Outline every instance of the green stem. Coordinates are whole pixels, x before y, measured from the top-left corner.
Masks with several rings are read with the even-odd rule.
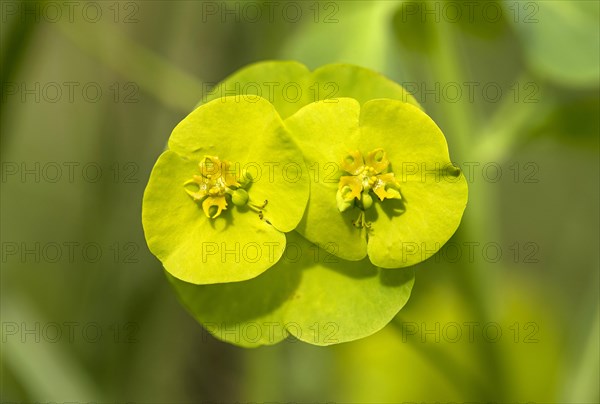
[[[488,278],[489,274],[481,264],[475,263],[469,263],[462,267],[455,278],[455,285],[464,299],[470,302],[470,307],[474,316],[483,321],[491,318],[491,304],[493,295],[489,294],[485,286],[490,284]],[[433,53],[432,70],[433,79],[444,83],[455,82],[461,83],[465,82],[463,75],[464,67],[459,64],[453,29],[449,24],[442,22],[431,26],[435,31],[437,48]],[[444,105],[445,118],[448,124],[444,131],[449,134],[449,139],[454,141],[459,155],[465,159],[473,148],[473,134],[474,119],[473,106],[462,100]],[[503,372],[504,368],[499,351],[489,344],[483,344],[477,346],[482,367],[489,370],[488,379],[485,385],[489,395],[495,400],[503,401],[507,390],[507,381]],[[471,187],[470,194],[471,204],[476,206],[475,214],[475,220],[466,220],[461,229],[461,233],[467,240],[480,241],[489,234],[490,229],[487,218],[493,211],[488,203],[491,199],[488,195],[477,192],[477,187]],[[440,364],[448,378],[464,386],[464,381],[456,379],[456,363],[452,358],[446,357]],[[422,350],[425,355],[433,355],[430,351]],[[469,205],[467,212],[474,209]]]
[[[529,135],[533,132],[533,128],[541,123],[556,104],[556,100],[553,94],[544,92],[544,96],[527,103],[513,97],[504,97],[489,123],[472,149],[472,155],[480,161],[500,163],[508,159],[517,147],[530,139]],[[524,74],[516,82],[521,83],[533,83],[532,79],[528,74]],[[538,84],[538,92],[545,87]]]
[[[434,82],[440,82],[443,84],[455,82],[460,83],[464,83],[463,74],[464,68],[458,64],[457,49],[452,45],[454,44],[452,27],[443,22],[438,24],[432,25],[432,29],[437,37],[437,47],[431,54],[433,59],[431,69]],[[455,142],[461,156],[464,156],[471,146],[471,140],[473,117],[471,110],[472,105],[464,103],[464,99],[454,103],[447,103],[444,105],[445,117],[449,125],[446,131]]]

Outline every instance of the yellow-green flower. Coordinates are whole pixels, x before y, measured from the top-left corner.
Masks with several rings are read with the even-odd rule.
[[[373,265],[383,268],[400,268],[420,263],[438,251],[452,235],[458,226],[467,202],[468,193],[466,179],[450,160],[445,137],[433,120],[417,107],[401,101],[384,98],[370,100],[362,103],[353,98],[339,98],[332,102],[320,101],[307,105],[285,120],[285,124],[303,152],[307,166],[318,168],[310,192],[308,207],[298,229],[299,233],[317,245],[336,244],[335,256],[357,262],[368,256]],[[339,161],[344,158],[336,171],[330,169],[332,162]]]
[[[400,188],[399,184],[396,179],[393,172],[385,172],[388,170],[390,163],[384,150],[379,148],[369,152],[364,160],[361,152],[357,150],[349,153],[347,157],[342,161],[341,166],[343,170],[352,175],[348,176],[340,176],[337,195],[338,209],[342,212],[351,207],[355,202],[364,211],[372,206],[372,199],[369,193],[372,190],[381,202],[385,199],[401,199]]]
[[[227,209],[227,204],[226,195],[231,195],[234,204],[244,205],[248,200],[246,191],[240,188],[241,184],[238,180],[238,175],[231,171],[231,163],[225,160],[221,160],[216,156],[205,156],[199,164],[200,171],[201,175],[194,175],[192,179],[184,183],[185,191],[197,202],[202,202],[202,207],[207,217],[214,219],[220,215],[222,211]],[[246,195],[245,201],[237,197],[237,194]],[[197,190],[193,191],[189,189],[189,185],[197,186]],[[236,197],[232,196],[236,193]]]
[[[259,97],[249,100],[227,97],[199,106],[177,125],[169,139],[168,149],[160,155],[153,169],[144,193],[142,208],[142,221],[149,248],[161,261],[168,272],[181,281],[196,284],[210,284],[240,282],[256,277],[277,263],[283,254],[286,243],[286,234],[296,228],[303,215],[309,195],[309,177],[303,174],[291,181],[283,167],[301,167],[304,163],[301,152],[291,139],[277,111],[267,100]]]

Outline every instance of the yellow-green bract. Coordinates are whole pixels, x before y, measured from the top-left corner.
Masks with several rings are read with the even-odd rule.
[[[467,202],[467,183],[460,170],[451,164],[445,138],[433,121],[419,109],[401,101],[386,99],[371,100],[361,106],[355,99],[344,98],[308,104],[284,122],[302,150],[307,166],[312,167],[311,193],[307,210],[297,230],[315,244],[325,244],[334,240],[339,243],[338,256],[348,260],[360,260],[368,256],[374,265],[384,268],[399,268],[416,264],[428,258],[440,249],[457,229]],[[360,207],[339,212],[336,198],[339,178],[347,174],[341,169],[345,157],[354,150],[361,151],[363,155],[378,148],[384,151],[402,198],[394,199],[376,200],[372,207],[363,211],[367,225],[357,228],[354,224],[357,214],[363,215]]]
[[[167,271],[178,279],[195,284],[206,284],[241,281],[255,277],[276,263],[284,252],[286,239],[284,233],[293,230],[303,215],[309,192],[308,178],[302,170],[303,160],[301,153],[289,136],[273,106],[262,98],[254,98],[251,102],[230,97],[219,99],[197,108],[175,128],[169,140],[168,149],[159,158],[151,174],[143,199],[142,220],[148,247],[161,261]],[[215,219],[207,217],[202,208],[186,191],[185,184],[195,175],[201,175],[199,164],[207,156],[216,156],[230,163],[229,170],[239,178],[245,173],[252,178],[247,190],[249,197],[265,208],[259,212],[253,211],[248,205],[240,207],[231,202],[225,211]]]
[[[354,340],[371,335],[388,324],[409,299],[414,282],[414,271],[410,269],[394,271],[376,268],[367,259],[355,262],[344,261],[332,254],[333,244],[322,249],[309,242],[296,232],[287,234],[288,240],[286,250],[278,263],[259,276],[248,281],[210,285],[193,285],[168,276],[181,301],[198,321],[216,338],[245,347],[275,344],[290,336],[314,345],[330,345]]]

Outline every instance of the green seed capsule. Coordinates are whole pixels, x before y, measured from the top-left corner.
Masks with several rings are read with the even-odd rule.
[[[371,196],[367,192],[363,192],[361,198],[361,202],[363,206],[364,210],[365,210],[369,209],[372,205],[373,204],[373,200]]]
[[[232,194],[232,202],[237,206],[245,206],[248,201],[249,197],[247,192],[243,189],[236,189]]]

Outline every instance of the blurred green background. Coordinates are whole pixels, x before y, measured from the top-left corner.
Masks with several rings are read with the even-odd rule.
[[[599,344],[599,6],[597,1],[411,2],[383,1],[202,2],[180,1],[19,2],[2,0],[1,6],[1,318],[1,401],[6,402],[378,402],[490,402],[599,403]],[[330,62],[349,62],[376,70],[407,87],[447,135],[452,159],[463,168],[470,185],[469,205],[457,234],[438,254],[418,267],[412,298],[389,326],[367,339],[325,348],[289,341],[270,347],[243,349],[212,339],[181,307],[158,262],[147,250],[141,226],[141,198],[148,176],[171,131],[213,85],[245,64],[266,59],[296,59],[312,69]]]

